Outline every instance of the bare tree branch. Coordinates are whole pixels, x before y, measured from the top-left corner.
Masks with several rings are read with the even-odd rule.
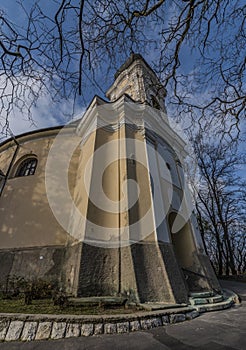
[[[9,18],[5,12],[0,10],[0,58],[2,74],[9,83],[1,91],[1,98],[5,99],[1,111],[2,119],[7,118],[13,109],[21,105],[23,112],[31,113],[30,105],[38,100],[34,86],[43,93],[49,93],[54,100],[71,98],[80,94],[87,104],[89,91],[93,94],[92,85],[100,91],[105,91],[115,71],[133,51],[153,58],[152,64],[163,83],[168,88],[167,103],[170,112],[181,119],[185,116],[190,119],[192,125],[201,125],[204,120],[215,119],[219,128],[224,128],[224,134],[228,134],[233,138],[237,137],[240,130],[241,122],[245,117],[246,91],[245,57],[243,53],[246,42],[245,25],[245,15],[246,7],[242,1],[216,0],[138,0],[134,1],[122,0],[96,0],[92,2],[87,0],[50,0],[48,8],[41,1],[34,0],[28,8],[23,1],[16,3],[26,20],[22,26],[16,24],[14,19]],[[18,86],[23,86],[22,76],[32,85],[26,87],[26,97],[17,94]],[[12,89],[13,99],[9,97],[8,89]]]

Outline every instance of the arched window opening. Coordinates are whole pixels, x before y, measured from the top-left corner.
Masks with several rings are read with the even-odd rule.
[[[169,171],[171,171],[171,167],[169,163],[167,162],[166,161],[166,165]]]
[[[152,107],[156,109],[160,109],[159,110],[161,109],[160,104],[158,100],[155,96],[151,95],[151,99]]]
[[[154,195],[154,182],[153,178],[151,174],[149,174],[150,176],[151,190],[153,197]]]
[[[19,166],[16,173],[16,177],[20,177],[25,176],[34,175],[37,165],[37,159],[35,158],[29,158],[22,161],[22,162]]]

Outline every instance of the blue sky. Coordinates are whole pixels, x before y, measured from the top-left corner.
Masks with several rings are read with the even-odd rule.
[[[74,101],[72,98],[58,102],[59,103],[54,102],[47,93],[42,95],[39,99],[36,106],[32,107],[32,112],[33,122],[32,122],[16,108],[9,117],[10,130],[16,135],[31,130],[65,124],[71,119],[71,112],[74,107],[74,111],[73,117],[77,118],[82,116],[88,101],[92,98],[92,94],[100,94],[101,92],[95,88],[95,92],[90,91],[89,94],[87,89],[84,89],[83,96],[77,99],[74,106]],[[4,11],[8,18],[20,27],[24,26],[25,27],[27,23],[27,18],[25,13],[16,0],[1,0],[0,9]],[[42,8],[47,14],[54,13],[59,6],[52,1],[41,0],[39,3]],[[23,2],[26,9],[28,9],[33,4],[33,0],[25,0]],[[3,136],[0,135],[0,141]]]
[[[68,121],[68,115],[72,108],[73,100],[63,100],[57,104],[53,102],[48,94],[42,96],[38,102],[37,106],[33,107],[32,111],[35,124],[30,124],[30,121],[17,110],[15,110],[10,117],[10,126],[15,135],[31,129],[51,126],[64,123]],[[102,90],[98,88],[96,84],[92,85],[90,81],[84,77],[84,81],[85,83],[82,96],[77,98],[75,105],[75,116],[80,116],[91,100],[95,94],[105,98],[103,91],[106,91],[113,82],[113,74],[116,72],[112,69],[106,80],[105,75],[104,66],[99,64],[98,74],[97,78],[102,82]],[[0,6],[5,11],[7,15],[21,26],[27,23],[25,14],[24,13],[17,4],[16,0],[2,0]],[[197,56],[195,48],[191,55],[189,48],[185,47],[181,52],[182,70],[188,72],[192,73]],[[39,3],[43,10],[53,14],[60,4],[53,1],[40,0]],[[157,44],[157,47],[149,49],[148,54],[144,57],[150,64],[157,63],[160,49]],[[162,22],[160,19],[157,24],[153,25],[150,24],[147,29],[148,33],[148,37],[154,39],[163,26]],[[204,91],[200,90],[194,98],[204,98],[208,92],[204,86]],[[166,10],[168,11],[166,21],[174,15],[174,8],[171,7]],[[122,55],[118,56],[117,69],[123,63],[126,57]],[[33,2],[33,0],[24,0],[23,3],[28,8]],[[102,56],[102,63],[104,58]]]
[[[67,100],[57,104],[52,101],[47,94],[47,96],[42,96],[36,107],[32,107],[32,112],[34,123],[32,123],[16,109],[13,112],[10,117],[10,127],[14,134],[18,134],[31,129],[52,126],[58,124],[62,124],[68,121],[64,114],[68,114],[69,110],[71,111],[73,102],[72,100]],[[111,70],[109,76],[105,77],[103,66],[97,70],[97,77],[100,82],[101,88],[100,90],[96,84],[91,83],[91,77],[87,78],[83,77],[85,84],[83,91],[82,96],[77,98],[75,105],[76,105],[74,116],[76,116],[82,113],[95,94],[105,98],[103,91],[106,92],[114,80],[113,75],[115,71]],[[2,0],[0,7],[6,14],[9,18],[14,20],[20,27],[25,26],[27,22],[26,14],[20,6],[15,0]],[[55,13],[59,5],[52,1],[39,1],[40,5],[45,13]],[[154,50],[150,50],[150,53],[146,59],[149,63],[156,58],[158,47]],[[150,36],[154,37],[161,28],[157,26],[151,26],[149,29]],[[22,2],[27,10],[32,6],[34,0],[26,0]],[[191,58],[185,60],[185,51],[182,55],[184,59],[184,64],[187,60],[186,67],[191,66]],[[116,70],[124,62],[124,58],[119,55],[119,62],[115,68]],[[172,10],[170,7],[170,14]]]

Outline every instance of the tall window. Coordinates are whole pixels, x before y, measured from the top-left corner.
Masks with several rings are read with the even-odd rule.
[[[27,158],[29,159],[25,159],[19,166],[17,170],[16,175],[18,177],[25,176],[34,175],[36,169],[37,163],[37,159],[35,158]]]
[[[153,108],[161,110],[159,109],[161,109],[160,104],[158,100],[155,96],[151,95],[151,99],[152,105]]]

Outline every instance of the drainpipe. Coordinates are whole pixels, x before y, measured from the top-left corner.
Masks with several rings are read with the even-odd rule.
[[[121,253],[121,209],[120,205],[121,189],[121,165],[120,167],[121,161],[121,151],[120,147],[121,137],[121,129],[120,122],[119,120],[118,127],[118,182],[119,180],[118,187],[118,193],[119,209],[118,218],[119,234],[118,238],[119,240],[119,245],[118,252],[119,258],[118,281],[118,293],[120,296],[122,291],[121,288],[121,280],[122,276],[121,272],[122,268]]]
[[[0,197],[1,197],[6,184],[9,177],[11,171],[19,150],[20,146],[20,145],[16,139],[14,137],[13,140],[16,145],[16,148],[10,162],[9,166],[7,170],[6,175],[3,174],[2,179],[3,177],[3,183],[0,189]]]

